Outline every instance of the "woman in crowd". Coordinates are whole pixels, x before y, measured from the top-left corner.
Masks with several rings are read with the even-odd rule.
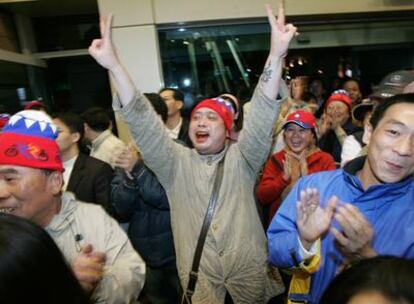
[[[279,152],[275,153],[266,164],[262,178],[258,185],[256,193],[260,204],[270,206],[268,222],[266,224],[270,222],[284,198],[299,178],[312,173],[327,170],[333,170],[336,168],[332,156],[322,151],[316,147],[316,119],[311,113],[301,110],[297,110],[289,115],[283,127],[283,136],[285,144],[285,148]]]
[[[332,93],[325,105],[325,111],[322,116],[320,121],[319,132],[320,137],[318,145],[322,150],[332,155],[335,161],[339,166],[341,159],[342,146],[345,139],[348,135],[352,134],[359,129],[353,125],[351,115],[352,100],[349,95],[345,90],[337,90]]]

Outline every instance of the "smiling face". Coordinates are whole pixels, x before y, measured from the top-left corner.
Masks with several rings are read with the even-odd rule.
[[[216,112],[209,108],[199,108],[193,113],[190,121],[189,130],[189,136],[193,144],[195,149],[201,154],[215,154],[221,151],[224,147],[227,135],[227,132],[224,123],[222,119]]]
[[[311,129],[305,129],[294,123],[289,123],[284,130],[284,136],[285,142],[289,149],[295,153],[295,154],[299,154],[306,149],[311,147],[314,142],[314,136]]]
[[[60,191],[62,184],[62,174],[54,170],[47,175],[44,170],[12,165],[0,165],[0,212],[10,213],[17,216],[28,219],[43,227],[47,226],[53,217],[58,211],[60,207]]]
[[[414,170],[414,104],[404,103],[399,103],[389,107],[386,111],[374,131],[371,125],[367,125],[365,130],[367,138],[369,142],[367,160],[362,171],[363,181],[365,185],[369,185],[381,183],[395,183],[400,181],[413,174]]]

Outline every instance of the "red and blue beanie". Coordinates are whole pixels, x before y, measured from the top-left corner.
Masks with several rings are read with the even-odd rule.
[[[45,113],[41,111],[29,110],[24,110],[10,117],[8,122],[0,134],[0,164],[11,165],[15,165],[34,168],[63,171],[63,167],[58,146],[55,140],[58,134],[56,126],[52,122],[51,118]]]
[[[222,98],[218,97],[219,98],[214,98],[202,100],[193,110],[191,116],[193,116],[196,111],[201,108],[208,108],[212,110],[218,114],[222,119],[224,123],[226,129],[230,132],[231,130],[233,120],[234,112],[233,108],[230,102]]]
[[[326,110],[329,105],[329,104],[335,101],[338,101],[343,103],[347,106],[349,110],[351,110],[352,104],[352,100],[349,95],[347,91],[340,89],[341,90],[337,90],[332,93],[326,102],[325,107]]]

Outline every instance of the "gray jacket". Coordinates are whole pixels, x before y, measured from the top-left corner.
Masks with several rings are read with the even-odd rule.
[[[115,220],[108,215],[101,206],[94,204],[90,204],[77,201],[72,193],[68,192],[64,192],[62,196],[62,206],[60,211],[46,228],[46,230],[54,240],[69,263],[72,264],[74,259],[78,256],[81,246],[91,243],[93,248],[106,254],[106,264],[104,270],[104,277],[95,289],[92,295],[92,300],[95,303],[115,304],[132,303],[136,300],[144,284],[145,278],[145,263],[132,247],[125,233]]]
[[[214,155],[199,155],[196,150],[187,148],[172,141],[168,136],[161,122],[144,96],[137,92],[135,99],[124,108],[120,107],[119,101],[115,98],[113,105],[115,110],[119,112],[128,124],[133,137],[139,147],[146,165],[155,173],[166,191],[171,207],[171,221],[177,256],[177,264],[182,286],[186,287],[196,245],[213,186],[217,164],[225,154],[224,174],[215,214],[206,239],[200,265],[199,277],[193,299],[194,303],[210,304],[223,303],[226,291],[230,293],[235,303],[266,303],[269,298],[283,291],[283,285],[276,270],[271,277],[267,261],[267,240],[260,221],[253,195],[256,177],[269,152],[272,129],[280,104],[268,98],[257,88],[252,100],[251,114],[240,134],[238,142],[227,146],[222,152]]]

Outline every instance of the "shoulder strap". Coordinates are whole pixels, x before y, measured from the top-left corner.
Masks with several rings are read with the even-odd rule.
[[[191,271],[189,275],[189,279],[187,287],[184,294],[182,303],[192,303],[191,298],[194,292],[198,277],[198,271],[203,249],[206,238],[214,213],[221,184],[223,175],[224,160],[224,156],[220,161],[217,167],[215,179],[207,210],[204,219],[200,234],[197,243],[193,259]]]

